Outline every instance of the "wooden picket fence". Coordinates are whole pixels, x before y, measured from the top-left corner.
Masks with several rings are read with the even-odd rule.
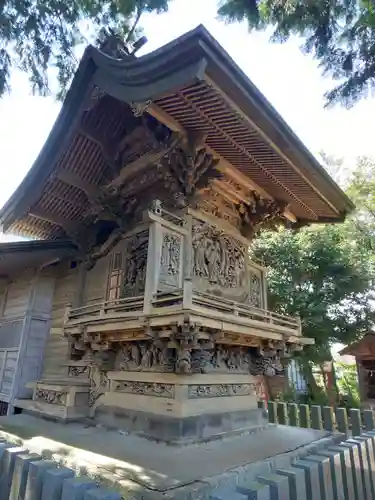
[[[309,405],[303,404],[268,401],[267,403],[260,401],[257,407],[268,410],[269,423],[322,430],[342,433],[348,436],[359,436],[362,432],[375,430],[374,412],[370,410],[335,408],[328,406]]]

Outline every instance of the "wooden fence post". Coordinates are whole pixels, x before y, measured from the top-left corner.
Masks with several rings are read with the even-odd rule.
[[[334,430],[334,417],[333,408],[330,406],[324,406],[322,410],[323,416],[323,425],[325,430],[333,432]]]
[[[317,405],[312,405],[311,408],[311,428],[319,430],[323,430],[322,418],[322,414],[321,407]]]
[[[337,408],[336,411],[336,418],[338,431],[345,434],[347,437],[349,434],[349,428],[347,412],[346,408]]]
[[[366,431],[369,431],[374,430],[375,427],[374,422],[374,418],[373,411],[371,410],[364,410],[363,415],[364,415],[363,420],[364,420],[364,424]]]
[[[361,413],[359,409],[350,409],[349,411],[351,422],[352,437],[360,436],[362,432],[361,417]]]
[[[268,408],[269,422],[277,424],[277,405],[276,403],[272,401],[268,401]]]
[[[301,404],[299,407],[300,419],[300,426],[304,428],[310,428],[311,424],[310,415],[310,408],[309,406],[305,404]]]
[[[298,427],[299,425],[298,405],[295,403],[288,403],[288,409],[289,425],[292,426]]]
[[[286,403],[280,402],[277,405],[277,409],[278,423],[281,425],[288,425],[288,418],[287,407]]]

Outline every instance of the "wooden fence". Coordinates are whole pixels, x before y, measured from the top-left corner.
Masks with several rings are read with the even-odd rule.
[[[339,407],[335,409],[329,406],[322,406],[269,401],[266,403],[261,400],[258,404],[259,408],[268,409],[268,414],[269,422],[284,425],[330,431],[343,433],[348,436],[351,435],[357,436],[363,432],[373,430],[375,427],[374,414],[372,410],[347,409]]]

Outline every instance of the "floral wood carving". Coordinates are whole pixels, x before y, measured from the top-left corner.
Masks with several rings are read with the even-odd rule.
[[[193,274],[197,277],[206,279],[210,282],[225,288],[235,288],[243,286],[245,283],[246,271],[245,267],[246,257],[246,248],[239,241],[208,224],[198,223],[193,224],[193,251],[194,255],[193,264]]]
[[[209,186],[213,179],[222,177],[221,173],[217,169],[219,160],[214,158],[212,154],[208,153],[204,145],[205,138],[202,134],[191,132],[186,138],[166,155],[161,160],[159,165],[163,173],[166,186],[168,190],[172,192],[177,206],[184,207],[194,202],[197,195],[200,190]]]
[[[193,385],[189,386],[188,393],[188,398],[191,399],[204,398],[220,397],[243,396],[255,395],[255,391],[256,393],[254,384],[212,384],[210,385]]]
[[[263,227],[267,225],[271,225],[276,222],[283,219],[283,214],[287,206],[286,202],[273,200],[262,198],[257,192],[253,191],[251,193],[251,198],[247,204],[242,203],[238,205],[238,211],[241,218],[241,233],[247,238],[251,238]]]
[[[68,376],[71,377],[78,377],[81,375],[85,374],[88,370],[89,367],[87,366],[69,366],[68,372]]]
[[[154,383],[143,382],[129,381],[116,381],[115,388],[114,390],[117,392],[121,392],[133,394],[144,395],[158,397],[170,398],[174,398],[174,384]]]
[[[41,401],[45,402],[49,404],[61,405],[65,405],[66,401],[67,393],[62,391],[56,391],[44,389],[37,389],[35,397],[36,402],[37,401]]]

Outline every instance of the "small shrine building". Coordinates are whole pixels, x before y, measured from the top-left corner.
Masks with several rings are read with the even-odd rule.
[[[199,440],[264,424],[262,413],[257,408],[257,375],[273,376],[282,370],[282,359],[315,340],[303,337],[299,319],[274,313],[268,308],[266,270],[249,259],[248,246],[261,230],[281,223],[293,228],[314,223],[340,223],[354,206],[267,100],[202,25],[150,54],[137,58],[115,39],[100,50],[91,46],[86,49],[58,117],[43,148],[27,176],[0,212],[1,227],[6,231],[49,242],[68,242],[75,250],[37,266],[30,262],[29,303],[23,299],[24,288],[15,286],[19,277],[8,276],[9,285],[23,305],[22,318],[30,318],[30,302],[36,315],[41,307],[45,321],[38,331],[37,342],[19,350],[19,363],[30,352],[44,353],[31,375],[16,383],[12,405],[45,416],[67,420],[93,418],[100,423],[117,427],[149,437],[176,443]],[[32,395],[25,397],[20,387],[31,387]]]
[[[359,341],[346,347],[340,351],[340,356],[352,356],[355,358],[357,366],[358,380],[361,402],[366,408],[375,408],[375,332],[369,332]]]

